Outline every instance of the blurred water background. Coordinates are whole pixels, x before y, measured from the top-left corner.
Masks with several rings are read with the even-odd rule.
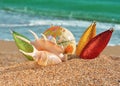
[[[120,0],[0,0],[0,40],[13,40],[12,36],[10,32],[10,29],[14,30],[26,36],[32,40],[33,40],[33,38],[31,34],[27,31],[30,29],[37,33],[40,37],[40,33],[41,33],[45,30],[50,27],[51,24],[55,25],[59,25],[68,29],[73,33],[75,37],[77,42],[82,34],[89,25],[94,21],[98,22],[97,23],[97,34],[98,34],[112,27],[115,29],[115,30],[111,39],[109,43],[109,45],[120,45],[120,10],[119,12],[120,6]]]

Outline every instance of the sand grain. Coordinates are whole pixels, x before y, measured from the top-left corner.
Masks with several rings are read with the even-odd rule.
[[[65,62],[55,65],[43,67],[38,65],[33,61],[28,61],[17,49],[14,43],[15,42],[10,42],[0,41],[0,46],[3,45],[8,47],[8,49],[4,49],[4,47],[0,48],[0,86],[119,86],[120,84],[120,60],[119,56],[111,56],[107,55],[107,56],[102,54],[97,58],[92,60],[74,59],[68,60],[70,61]],[[8,46],[9,43],[11,46]],[[104,52],[102,53],[106,53],[108,52]]]

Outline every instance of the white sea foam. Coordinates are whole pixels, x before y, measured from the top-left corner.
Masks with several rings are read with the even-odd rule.
[[[20,24],[0,24],[1,31],[0,34],[4,33],[3,32],[7,35],[11,35],[7,32],[9,31],[5,31],[4,27],[7,28],[19,28],[15,30],[21,31],[21,33],[26,33],[24,32],[28,30],[19,30],[23,28],[23,27],[28,28],[30,28],[31,26],[41,26],[39,27],[44,26],[42,27],[46,26],[53,25],[58,25],[66,27],[69,27],[72,32],[73,30],[74,35],[75,34],[77,42],[79,40],[79,36],[83,33],[81,31],[81,33],[79,32],[83,29],[79,29],[79,27],[82,28],[86,29],[86,27],[87,27],[93,22],[91,21],[74,20],[58,20],[52,19],[54,20],[48,19],[32,19],[34,20],[29,20],[29,22]],[[120,43],[119,36],[120,32],[116,30],[120,30],[120,24],[107,23],[97,22],[96,21],[97,25],[97,34],[108,29],[112,27],[115,29],[114,35],[112,37],[110,42],[109,43],[110,46],[119,45],[120,45]],[[0,37],[0,39],[9,40],[13,39],[9,36],[5,36],[3,37],[4,36]],[[35,27],[32,27],[33,29],[37,31],[38,30],[33,28]],[[28,34],[24,34],[27,36],[28,36]],[[30,27],[28,27],[29,25]]]
[[[0,24],[0,27],[16,27],[27,26],[31,26],[28,24]],[[34,25],[33,24],[33,26],[34,26]]]
[[[93,21],[89,21],[75,20],[31,20],[29,25],[33,26],[36,25],[52,25],[50,24],[56,25],[60,25],[69,26],[73,26],[84,27],[89,26],[92,22]],[[111,27],[115,28],[116,30],[120,30],[120,24],[106,23],[97,22],[97,28],[108,29]]]
[[[31,29],[36,32],[39,33],[43,32],[47,27],[48,29],[50,25],[58,25],[68,28],[75,36],[77,43],[79,39],[79,38],[82,34],[85,29],[93,22],[91,21],[76,20],[70,19],[66,19],[60,18],[62,19],[52,18],[48,18],[40,16],[39,17],[33,16],[22,14],[11,12],[2,11],[0,10],[0,33],[1,37],[0,35],[0,40],[13,40],[12,35],[10,33],[9,29],[12,29],[24,35],[32,40],[32,37],[27,33],[29,28],[30,29]],[[115,30],[110,41],[108,45],[112,46],[116,45],[120,45],[120,39],[119,41],[120,35],[119,36],[120,32],[120,24],[109,23],[97,22],[96,21],[97,29],[97,34],[106,30],[112,27],[115,29]]]
[[[89,26],[92,22],[93,21],[89,21],[75,20],[51,20],[47,19],[43,20],[45,19],[42,19],[38,20],[30,20],[29,23],[23,24],[0,24],[0,27],[14,27],[29,26],[40,26],[44,25],[42,26],[47,25],[56,25],[67,26],[71,26],[76,27],[74,26],[81,27],[85,27]],[[106,23],[97,22],[97,28],[106,29],[108,29],[112,27],[116,29],[114,30],[120,30],[120,24]]]

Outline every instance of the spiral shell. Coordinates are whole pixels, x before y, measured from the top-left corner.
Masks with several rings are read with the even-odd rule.
[[[74,54],[74,53],[76,49],[76,43],[75,38],[71,32],[67,29],[60,26],[53,26],[49,28],[43,33],[49,40],[54,40],[55,39],[57,44],[61,46],[63,46],[64,50],[64,54]]]

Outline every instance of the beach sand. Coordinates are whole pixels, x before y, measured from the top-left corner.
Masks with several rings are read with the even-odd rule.
[[[95,59],[89,60],[87,60],[75,58],[59,64],[50,66],[43,67],[38,65],[36,62],[32,61],[28,61],[18,50],[14,42],[10,41],[0,41],[0,86],[120,86],[120,46],[110,46],[106,47],[102,53],[101,52],[100,56]]]

